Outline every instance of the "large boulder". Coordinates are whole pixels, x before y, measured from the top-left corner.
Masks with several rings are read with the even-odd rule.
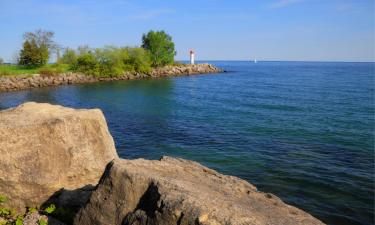
[[[15,208],[22,209],[26,206],[39,206],[49,200],[52,195],[63,190],[71,196],[77,195],[76,190],[86,193],[86,187],[96,185],[106,165],[112,160],[118,158],[112,138],[108,130],[105,119],[101,111],[97,109],[87,110],[78,110],[47,104],[40,104],[30,102],[11,109],[0,111],[0,194],[8,197],[10,206]],[[77,200],[65,195],[63,200]]]
[[[85,207],[80,210],[75,219],[74,225],[126,225],[189,224],[193,225],[198,224],[217,225],[221,224],[256,225],[319,225],[324,224],[303,211],[284,203],[277,197],[271,194],[258,191],[254,186],[245,181],[235,177],[222,175],[195,162],[168,157],[164,157],[159,161],[151,161],[142,159],[132,160],[117,159],[108,165],[96,189],[92,194]]]

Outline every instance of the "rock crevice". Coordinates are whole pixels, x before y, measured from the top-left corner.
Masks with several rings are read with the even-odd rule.
[[[115,159],[113,164],[103,176],[101,181],[84,208],[82,208],[76,217],[75,224],[88,225],[110,224],[117,225],[139,225],[178,224],[182,225],[193,224],[201,224],[214,225],[218,224],[279,225],[303,225],[310,224],[319,225],[324,224],[303,211],[284,203],[276,196],[258,191],[254,186],[236,177],[222,175],[199,164],[191,161],[168,157],[164,157],[158,161],[140,159],[134,160]]]

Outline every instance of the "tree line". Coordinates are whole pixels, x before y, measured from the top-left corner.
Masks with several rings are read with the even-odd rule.
[[[19,57],[18,64],[30,68],[39,68],[45,66],[48,62],[52,54],[56,53],[57,60],[53,67],[48,67],[48,70],[56,70],[55,72],[62,68],[68,68],[73,71],[80,72],[88,75],[103,76],[116,76],[124,74],[125,71],[144,73],[149,73],[153,67],[159,67],[174,63],[174,56],[176,55],[175,46],[171,36],[163,31],[150,31],[142,36],[142,45],[139,47],[123,47],[109,46],[101,48],[91,48],[87,46],[82,46],[75,49],[69,48],[61,49],[53,40],[54,32],[50,31],[38,30],[34,32],[25,32],[23,46],[20,52]]]

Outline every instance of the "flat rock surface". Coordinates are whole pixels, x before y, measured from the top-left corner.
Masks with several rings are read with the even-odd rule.
[[[120,225],[135,224],[139,225],[166,224],[209,224],[213,225],[220,224],[279,225],[319,225],[324,224],[305,212],[282,202],[279,198],[271,194],[257,191],[256,187],[245,181],[235,177],[222,175],[195,162],[168,157],[164,157],[158,161],[153,161],[141,159],[133,160],[116,159],[108,166],[100,182],[85,207],[81,209],[75,220],[75,225]]]
[[[0,111],[0,194],[8,197],[10,206],[21,209],[27,206],[40,206],[56,192],[63,188],[68,192],[89,185],[96,185],[107,163],[118,157],[115,148],[113,140],[108,130],[105,119],[101,111],[97,109],[87,110],[77,110],[54,105],[29,102],[11,109]]]

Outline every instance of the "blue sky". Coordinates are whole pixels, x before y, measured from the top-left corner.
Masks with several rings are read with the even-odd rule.
[[[297,60],[320,61],[374,61],[374,0],[210,0],[187,0],[183,1],[171,0],[60,0],[0,0],[0,57],[10,62],[22,45],[22,34],[26,31],[32,31],[38,28],[53,30],[55,34],[55,41],[64,46],[76,47],[85,44],[95,47],[101,47],[106,45],[137,46],[141,44],[141,35],[149,30],[164,30],[172,36],[176,45],[177,59],[188,59],[188,49],[195,49],[198,59],[209,60],[246,60],[256,58],[260,60]]]

